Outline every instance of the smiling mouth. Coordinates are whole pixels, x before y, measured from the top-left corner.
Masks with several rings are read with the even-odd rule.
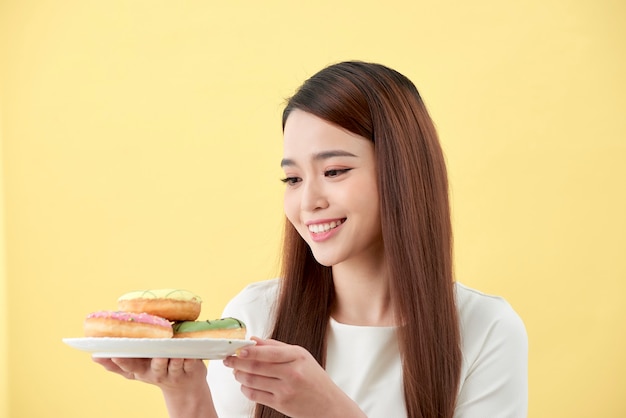
[[[320,233],[327,232],[339,226],[343,223],[344,223],[346,219],[345,218],[340,220],[328,222],[329,223],[324,223],[314,224],[308,225],[308,230],[313,233]]]

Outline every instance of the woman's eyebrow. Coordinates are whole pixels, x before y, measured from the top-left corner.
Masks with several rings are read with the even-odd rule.
[[[327,150],[329,151],[324,151],[317,153],[313,155],[313,160],[317,161],[331,158],[336,157],[356,157],[358,156],[347,151],[341,150]],[[296,165],[295,161],[284,157],[281,161],[281,167],[293,166]]]

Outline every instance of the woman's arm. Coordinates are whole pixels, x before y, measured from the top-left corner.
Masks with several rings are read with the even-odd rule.
[[[500,310],[498,317],[485,332],[484,337],[480,342],[480,348],[477,352],[476,356],[466,360],[472,361],[468,368],[464,381],[462,381],[454,417],[459,418],[490,417],[525,418],[527,414],[528,392],[528,343],[526,329],[520,317],[507,305],[507,309]]]
[[[206,380],[207,368],[202,360],[157,358],[153,359],[111,358],[93,358],[94,362],[102,365],[107,370],[120,375],[128,379],[136,380],[155,385],[161,389],[171,418],[217,418],[210,390]]]
[[[255,402],[268,406],[294,418],[314,418],[322,416],[329,418],[361,418],[366,417],[356,403],[349,398],[330,378],[309,352],[302,347],[285,344],[274,340],[264,340],[253,338],[257,344],[241,350],[238,356],[224,359],[224,365],[233,369],[236,380],[241,384],[241,390],[246,397]]]

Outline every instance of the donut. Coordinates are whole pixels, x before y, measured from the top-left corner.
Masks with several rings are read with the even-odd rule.
[[[145,313],[138,313],[114,311],[99,311],[88,314],[84,322],[84,333],[86,337],[107,337],[130,338],[171,338],[173,334],[172,326],[170,322],[163,318]]]
[[[199,321],[190,321],[176,322],[173,326],[174,338],[202,338],[225,339],[244,339],[246,334],[246,325],[241,321],[231,317],[213,320]]]
[[[201,298],[193,293],[189,291],[181,289],[158,289],[154,290],[147,290],[135,291],[127,293],[118,298],[118,309],[121,311],[152,314],[171,321],[192,321],[197,319],[201,310]]]

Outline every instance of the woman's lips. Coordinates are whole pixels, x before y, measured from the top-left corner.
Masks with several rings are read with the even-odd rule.
[[[339,227],[344,224],[347,218],[342,218],[344,219],[340,219],[317,221],[306,224],[313,241],[318,242],[324,241],[334,235]]]

